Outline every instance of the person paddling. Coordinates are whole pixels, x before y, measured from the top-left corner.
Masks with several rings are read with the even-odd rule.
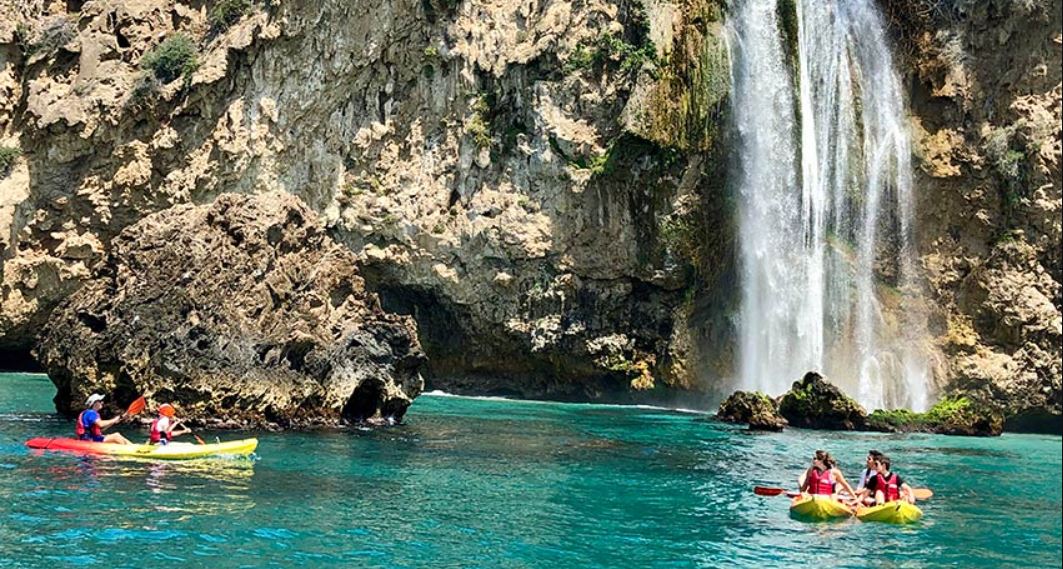
[[[896,473],[891,471],[891,462],[889,456],[881,455],[875,462],[876,475],[870,478],[864,492],[874,497],[874,504],[882,504],[899,500],[904,500],[910,503],[914,503],[914,497],[911,487]]]
[[[79,414],[75,427],[75,432],[78,440],[119,444],[133,444],[120,433],[103,434],[103,431],[127,418],[125,413],[107,420],[101,418],[99,412],[102,408],[104,396],[94,393],[86,400],[86,409]]]
[[[174,429],[181,423],[180,419],[174,419],[175,415],[175,409],[170,403],[165,403],[159,406],[158,413],[158,417],[151,423],[149,443],[165,445],[175,437],[192,432],[188,428]]]
[[[840,483],[850,496],[854,496],[855,492],[839,470],[830,454],[822,450],[817,450],[813,457],[811,466],[806,472],[800,488],[800,492],[816,495],[824,495],[831,496],[835,499],[839,499],[836,492],[836,485]]]

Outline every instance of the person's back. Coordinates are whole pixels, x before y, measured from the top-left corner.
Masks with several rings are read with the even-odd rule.
[[[827,468],[822,470],[816,467],[810,469],[808,477],[808,489],[810,494],[819,495],[830,495],[834,494],[835,482],[831,468]]]

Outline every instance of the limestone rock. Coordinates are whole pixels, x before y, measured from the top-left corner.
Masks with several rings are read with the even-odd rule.
[[[737,423],[747,423],[750,430],[781,431],[788,423],[778,412],[776,403],[768,396],[760,392],[752,392],[736,391],[721,404],[715,417],[721,421]]]
[[[119,406],[142,393],[151,403],[176,402],[184,415],[218,425],[305,427],[368,420],[400,419],[423,385],[419,372],[424,359],[411,318],[385,313],[357,273],[354,254],[326,236],[315,213],[295,197],[283,192],[252,195],[222,194],[211,205],[180,205],[149,216],[125,229],[112,243],[109,257],[92,279],[55,311],[37,346],[37,356],[58,388],[56,407],[66,413],[76,412],[88,393],[101,392]]]
[[[816,372],[808,372],[801,380],[793,383],[791,390],[784,394],[779,403],[779,412],[793,427],[837,430],[863,430],[867,423],[867,413],[863,408]]]

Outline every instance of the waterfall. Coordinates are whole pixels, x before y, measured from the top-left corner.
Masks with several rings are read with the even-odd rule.
[[[727,29],[732,56],[733,116],[737,147],[733,180],[739,195],[739,269],[742,291],[738,322],[739,336],[738,387],[779,394],[807,370],[819,370],[868,408],[907,407],[922,411],[928,404],[927,327],[919,307],[912,237],[913,206],[910,144],[905,104],[882,22],[872,0],[733,0]]]

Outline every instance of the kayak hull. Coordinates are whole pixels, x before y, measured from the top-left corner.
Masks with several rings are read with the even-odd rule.
[[[876,506],[859,508],[856,513],[858,519],[865,522],[878,522],[900,524],[911,523],[917,521],[922,517],[922,510],[916,506],[905,501],[894,501],[888,503]]]
[[[27,441],[26,446],[33,449],[61,451],[83,454],[100,455],[157,460],[183,460],[224,456],[245,456],[251,454],[257,447],[257,439],[247,439],[202,445],[176,442],[165,445],[155,445],[139,444],[127,445],[86,441],[70,438],[35,438]]]
[[[822,521],[849,518],[853,512],[849,507],[829,496],[809,495],[805,494],[795,497],[791,503],[790,510],[791,517],[808,521]]]

